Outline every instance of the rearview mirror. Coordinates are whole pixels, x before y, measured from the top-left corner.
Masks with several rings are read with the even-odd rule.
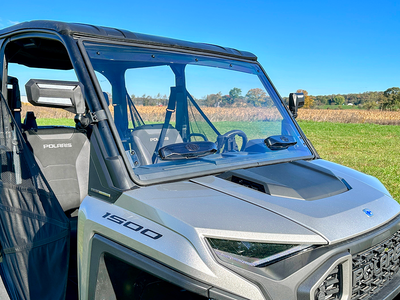
[[[298,108],[300,108],[304,106],[304,100],[305,98],[303,93],[290,93],[289,96],[289,109],[291,112],[294,118],[297,118],[297,112]]]

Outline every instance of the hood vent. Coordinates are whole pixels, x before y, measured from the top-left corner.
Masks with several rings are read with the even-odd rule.
[[[284,163],[247,169],[243,169],[227,172],[220,175],[218,177],[270,195],[312,201],[336,195],[347,191],[351,188],[345,180],[337,177],[329,170],[306,161],[295,161],[297,162]]]
[[[231,179],[232,182],[242,185],[247,187],[261,192],[266,193],[264,185],[259,183],[235,176],[232,176]]]

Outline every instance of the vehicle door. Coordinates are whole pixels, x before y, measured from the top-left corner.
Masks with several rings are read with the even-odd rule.
[[[70,233],[69,226],[69,221],[39,167],[30,149],[23,138],[19,116],[20,110],[20,98],[17,78],[7,77],[7,62],[3,47],[1,52],[0,63],[2,71],[2,91],[0,91],[0,160],[1,164],[0,175],[0,272],[4,287],[0,285],[0,298],[7,297],[11,299],[65,299],[68,274]]]

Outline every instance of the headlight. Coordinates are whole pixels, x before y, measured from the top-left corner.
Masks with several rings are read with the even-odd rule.
[[[206,238],[213,249],[215,254],[223,261],[235,265],[239,265],[243,264],[248,266],[257,267],[263,267],[272,263],[313,247],[312,245],[279,244],[265,243],[252,242],[228,240],[224,240],[211,238]]]

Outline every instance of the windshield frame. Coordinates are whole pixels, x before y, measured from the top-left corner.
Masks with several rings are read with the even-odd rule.
[[[88,71],[101,104],[107,116],[109,125],[121,156],[124,160],[127,171],[132,180],[139,185],[148,185],[173,181],[189,179],[194,177],[218,174],[232,170],[299,160],[311,160],[319,157],[312,145],[294,119],[265,71],[258,61],[247,59],[243,59],[226,55],[205,53],[199,49],[199,51],[182,49],[174,49],[172,46],[164,45],[141,44],[134,41],[130,42],[101,38],[80,37],[77,41]],[[225,166],[220,166],[216,168],[214,164],[209,164],[209,167],[203,167],[196,171],[183,174],[174,170],[183,168],[179,166],[172,166],[165,165],[161,167],[159,172],[154,172],[154,165],[145,166],[152,172],[143,172],[139,174],[131,167],[131,163],[126,154],[121,140],[101,88],[85,45],[86,42],[109,46],[124,46],[170,52],[172,54],[186,54],[206,57],[211,58],[218,58],[247,63],[256,66],[260,73],[258,76],[264,87],[274,101],[281,103],[277,107],[279,111],[284,114],[286,118],[292,122],[311,154],[306,156],[292,157],[284,159],[268,160],[252,160],[248,162],[244,162],[239,165],[232,163]],[[194,165],[202,164],[198,161],[193,161],[187,164],[188,169]]]

